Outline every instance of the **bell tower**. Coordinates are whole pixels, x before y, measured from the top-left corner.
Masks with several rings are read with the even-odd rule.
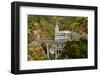
[[[55,33],[59,32],[59,30],[58,23],[56,21],[55,32]]]
[[[59,33],[59,29],[58,22],[56,20],[55,32],[55,40],[59,39],[58,38],[58,36],[57,36]]]

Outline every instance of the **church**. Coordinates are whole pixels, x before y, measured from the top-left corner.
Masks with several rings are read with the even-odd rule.
[[[59,28],[58,24],[56,22],[55,31],[55,40],[66,40],[70,39],[71,31],[60,31]]]
[[[61,53],[65,45],[65,41],[69,40],[71,35],[71,31],[60,31],[59,28],[58,24],[56,22],[55,31],[55,41],[51,48],[50,49],[50,53],[55,55],[55,59],[57,59],[57,58]]]

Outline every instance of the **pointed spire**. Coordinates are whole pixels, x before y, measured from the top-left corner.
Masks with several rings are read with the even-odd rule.
[[[56,28],[60,28],[58,26],[58,21],[56,17]]]
[[[55,31],[56,33],[59,32],[58,20],[56,19]]]
[[[58,28],[58,23],[56,19],[56,28]]]

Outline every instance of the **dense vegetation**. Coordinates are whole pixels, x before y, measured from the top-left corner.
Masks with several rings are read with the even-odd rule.
[[[67,30],[79,33],[80,34],[84,37],[88,34],[88,30],[87,26],[88,28],[87,23],[88,19],[87,17],[69,16],[49,16],[33,15],[28,15],[28,45],[32,43],[34,41],[39,38],[44,39],[54,39],[54,32],[55,34],[54,30],[56,23],[57,20],[60,30]],[[66,46],[64,48],[61,55],[57,58],[59,59],[72,58],[87,58],[87,38],[82,38],[78,41],[69,41],[65,43]],[[28,60],[48,60],[48,57],[45,51],[46,51],[46,45],[44,44],[40,44],[36,42],[34,42],[32,47],[28,47]]]
[[[83,58],[87,58],[88,55],[87,52],[88,54],[87,49],[87,40],[85,39],[81,39],[78,41],[70,41],[66,42],[66,45],[63,50],[62,53],[58,58],[61,59],[70,59]]]

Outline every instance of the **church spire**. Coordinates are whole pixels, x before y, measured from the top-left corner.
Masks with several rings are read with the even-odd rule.
[[[56,21],[56,28],[59,28],[58,25],[57,19]]]
[[[59,28],[57,18],[56,20],[56,24],[55,29],[55,33],[59,32]]]

